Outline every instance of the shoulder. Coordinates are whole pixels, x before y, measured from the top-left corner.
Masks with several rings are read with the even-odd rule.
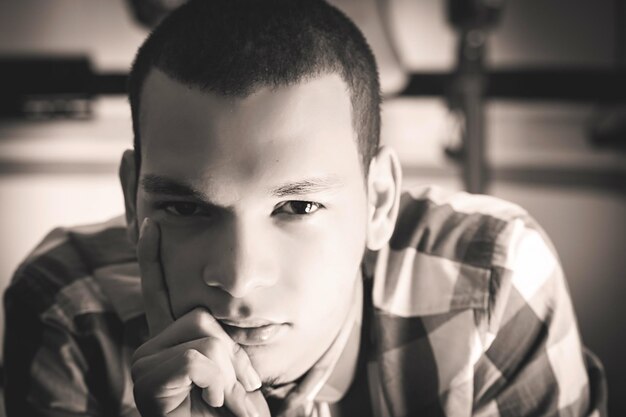
[[[132,392],[128,396],[129,376],[122,371],[127,367],[129,351],[145,334],[143,321],[138,320],[135,327],[127,327],[115,307],[115,302],[125,303],[126,299],[120,296],[129,286],[127,282],[112,280],[120,274],[103,274],[102,271],[129,264],[134,258],[134,251],[127,239],[122,219],[117,218],[107,222],[77,227],[56,229],[46,236],[20,266],[4,296],[5,320],[6,325],[4,343],[6,405],[10,415],[33,415],[34,410],[55,410],[64,415],[119,415],[132,406]],[[107,293],[107,284],[115,291]]]
[[[436,186],[428,186],[409,190],[403,193],[396,227],[388,247],[379,254],[375,274],[374,301],[381,310],[401,316],[416,316],[445,313],[464,308],[488,309],[493,304],[498,277],[515,263],[521,240],[531,231],[539,238],[537,242],[552,250],[543,233],[526,211],[518,205],[495,197],[450,191]]]
[[[131,261],[134,257],[134,252],[126,237],[122,218],[115,218],[110,221],[89,225],[66,228],[58,228],[49,233],[21,264],[15,273],[11,283],[5,293],[5,309],[24,311],[35,314],[42,319],[62,320],[64,325],[70,325],[76,315],[89,311],[105,311],[108,307],[108,301],[93,276],[95,270],[104,266]]]
[[[445,410],[458,410],[459,403],[477,411],[518,410],[521,415],[533,415],[549,409],[554,414],[582,415],[591,400],[598,410],[603,399],[593,398],[603,384],[602,372],[596,364],[589,365],[581,345],[574,312],[562,268],[552,244],[541,228],[524,209],[512,203],[488,196],[451,192],[434,187],[408,191],[403,195],[399,219],[390,245],[378,254],[373,293],[375,329],[382,360],[380,370],[385,381],[407,381],[432,393],[429,397],[415,399],[412,408],[417,411],[437,403]]]
[[[508,243],[501,239],[514,222],[527,222],[530,218],[527,212],[518,205],[492,196],[450,191],[439,187],[429,186],[406,191],[402,196],[400,211],[395,231],[390,242],[390,247],[394,250],[400,250],[410,247],[415,248],[418,252],[478,267],[489,267],[494,263],[498,263],[499,250]]]

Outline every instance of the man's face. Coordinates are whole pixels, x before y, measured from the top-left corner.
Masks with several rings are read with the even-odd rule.
[[[243,99],[201,92],[178,83],[157,70],[152,70],[144,85],[141,103],[142,162],[137,193],[137,218],[150,217],[160,224],[161,232],[161,257],[173,314],[177,318],[197,307],[207,308],[245,349],[262,379],[292,380],[308,369],[330,345],[342,324],[351,303],[365,245],[368,215],[365,185],[352,123],[350,99],[344,82],[336,75],[326,75],[292,86],[273,89],[263,88]]]

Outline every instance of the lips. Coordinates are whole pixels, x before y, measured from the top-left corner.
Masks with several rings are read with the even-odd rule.
[[[271,343],[275,340],[289,328],[288,324],[273,323],[263,320],[231,321],[232,320],[220,319],[220,324],[233,340],[236,343],[247,346],[258,346]]]

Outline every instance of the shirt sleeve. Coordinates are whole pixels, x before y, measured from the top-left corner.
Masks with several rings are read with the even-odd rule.
[[[19,279],[5,292],[4,301],[6,329],[4,347],[5,375],[5,406],[8,417],[32,416],[37,417],[95,416],[100,414],[94,397],[90,391],[86,378],[89,372],[87,361],[83,354],[76,337],[63,322],[46,319],[46,313],[59,307],[45,298],[51,295],[45,295],[43,280]],[[34,283],[42,284],[41,289]]]
[[[606,417],[606,389],[601,365],[593,355],[582,347],[575,316],[562,268],[552,245],[543,230],[531,219],[527,217],[512,220],[500,236],[498,260],[492,269],[490,306],[486,313],[484,330],[482,334],[483,352],[474,367],[474,416],[573,416]]]

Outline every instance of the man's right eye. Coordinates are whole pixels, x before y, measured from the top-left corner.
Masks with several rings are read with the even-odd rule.
[[[199,204],[190,202],[184,202],[169,202],[161,204],[161,208],[165,210],[166,212],[175,216],[183,216],[185,217],[190,216],[194,216],[204,214],[204,212]]]

